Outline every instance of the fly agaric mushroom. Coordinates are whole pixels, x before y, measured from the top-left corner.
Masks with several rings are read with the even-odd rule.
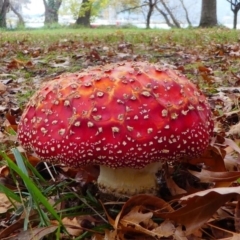
[[[155,193],[157,189],[156,178],[155,174],[163,161],[174,161],[186,157],[195,157],[200,155],[207,147],[213,131],[213,122],[210,109],[207,100],[200,90],[183,75],[162,65],[152,64],[145,62],[121,62],[104,66],[89,68],[80,72],[62,75],[44,84],[29,101],[19,123],[18,138],[23,147],[27,150],[34,150],[41,160],[56,163],[60,163],[74,167],[85,165],[96,164],[100,165],[100,174],[98,180],[98,186],[103,193],[115,194],[115,196],[128,196],[141,193]]]

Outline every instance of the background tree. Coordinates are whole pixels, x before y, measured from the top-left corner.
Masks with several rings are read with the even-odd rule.
[[[91,1],[87,0],[82,0],[82,1],[79,12],[78,16],[76,20],[76,24],[79,25],[85,26],[86,27],[90,27],[90,20],[91,16],[92,8],[93,3]]]
[[[164,19],[166,23],[169,27],[180,28],[181,28],[181,23],[179,19],[177,17],[180,7],[182,11],[186,20],[183,22],[187,22],[189,26],[192,26],[188,12],[187,6],[185,4],[183,0],[175,1],[157,0],[153,0],[137,1],[135,0],[134,3],[132,1],[126,0],[122,0],[120,1],[122,4],[122,8],[120,12],[131,11],[135,11],[135,12],[141,8],[143,13],[147,13],[146,16],[146,28],[150,28],[150,21],[153,14],[154,9],[156,9],[161,15]]]
[[[181,28],[181,27],[180,23],[175,16],[174,11],[170,9],[170,8],[165,0],[160,0],[160,2],[162,6],[162,8],[160,8],[158,4],[156,7],[157,9],[161,14],[164,18],[166,22],[168,25],[168,26],[172,27]]]
[[[50,25],[48,24],[58,23],[58,12],[60,7],[62,3],[62,0],[43,0],[44,5],[45,9],[45,16],[44,25]]]
[[[118,11],[118,13],[125,12],[138,12],[141,10],[144,15],[145,15],[146,12],[146,29],[149,29],[150,27],[150,23],[153,12],[157,4],[158,0],[151,0],[141,1],[135,0],[137,1],[122,0],[120,5],[117,6],[122,10]],[[117,5],[115,5],[116,8]]]
[[[199,27],[213,27],[218,25],[217,18],[217,4],[216,0],[202,0],[201,16],[200,23]]]
[[[61,12],[64,14],[71,14],[76,20],[76,24],[78,25],[82,25],[88,27],[90,26],[90,23],[93,18],[97,16],[105,9],[108,4],[110,0],[81,0],[83,1],[75,0],[64,0],[63,2],[63,6]]]
[[[189,27],[192,27],[192,23],[191,23],[189,15],[188,10],[183,0],[179,0],[183,9],[183,10],[185,14],[186,20],[188,24]]]
[[[9,10],[10,6],[10,1],[8,0],[0,0],[0,28],[6,28],[6,15]]]
[[[30,0],[10,0],[10,8],[18,18],[18,24],[20,25],[24,25],[24,20],[22,16],[22,8],[25,4],[25,6],[30,3]]]
[[[139,0],[123,0],[119,1],[112,1],[110,4],[110,5],[117,13],[118,14],[125,13],[123,12],[134,13],[143,14],[146,18],[146,27],[147,29],[150,28],[150,20],[155,7],[158,0],[147,0],[143,1]]]
[[[234,15],[233,24],[233,29],[236,29],[237,27],[237,16],[240,9],[240,1],[234,0],[226,0],[231,3],[231,10],[232,10]]]
[[[146,18],[146,29],[149,29],[150,27],[150,22],[155,6],[156,8],[157,0],[148,0],[147,2],[148,10]]]

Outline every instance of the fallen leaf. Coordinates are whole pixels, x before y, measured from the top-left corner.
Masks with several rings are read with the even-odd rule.
[[[169,190],[172,196],[180,195],[185,194],[188,192],[178,186],[172,178],[173,177],[167,176],[166,177],[166,183]]]
[[[174,236],[173,234],[175,240],[188,240],[188,239],[183,231],[181,226],[178,226],[176,229],[175,234],[174,232]]]
[[[167,219],[168,220],[166,220],[161,224],[160,225],[160,226],[152,230],[153,233],[156,233],[163,236],[164,237],[168,237],[173,236],[176,230],[176,229],[172,222]]]
[[[172,235],[175,229],[173,225],[168,221],[164,222],[162,226],[162,223],[160,226],[153,229],[149,229],[148,225],[142,224],[148,222],[149,222],[153,215],[153,213],[149,211],[150,212],[143,212],[143,210],[140,206],[136,206],[127,214],[121,219],[119,225],[119,229],[124,229],[124,231],[134,232],[141,233],[150,236],[157,238],[156,237],[162,238],[160,237],[167,237]]]
[[[4,229],[0,232],[0,239],[4,239],[8,237],[15,232],[20,230],[21,232],[25,219],[25,217],[23,213],[20,219],[19,219],[9,226]],[[36,226],[39,222],[40,220],[38,215],[37,214],[33,214],[31,213],[29,217],[29,221],[31,222],[31,226],[32,228]],[[21,238],[17,239],[18,235],[17,236],[13,236],[15,237],[11,240],[18,240]],[[22,239],[23,240],[25,240],[24,236]]]
[[[150,212],[143,213],[141,208],[140,206],[136,206],[132,208],[132,210],[121,219],[121,224],[122,224],[126,226],[129,224],[132,225],[140,224],[139,223],[147,221],[152,218],[153,214],[154,213]]]
[[[110,223],[115,228],[113,229],[118,229],[119,222],[124,216],[130,212],[133,207],[140,206],[143,208],[148,209],[146,210],[151,211],[155,214],[157,211],[157,215],[160,216],[165,215],[166,212],[171,212],[175,210],[170,206],[170,204],[166,202],[162,199],[152,195],[142,194],[140,194],[132,197],[125,203],[120,212],[117,216],[114,222],[112,224],[112,220]]]
[[[228,182],[229,184],[234,181],[236,181],[239,177],[240,179],[240,172],[214,172],[202,169],[201,172],[198,172],[189,170],[190,173],[200,179],[201,182]]]
[[[6,92],[7,88],[4,84],[0,82],[0,95]]]
[[[32,229],[30,229],[26,231],[22,231],[15,236],[6,239],[11,240],[32,240],[41,239],[46,236],[54,232],[58,227],[59,226],[49,226],[45,227],[38,228]]]
[[[0,193],[0,213],[4,213],[7,212],[10,208],[14,208],[13,207],[12,203],[9,199],[4,193]]]
[[[218,172],[225,171],[226,171],[226,168],[224,162],[224,158],[226,154],[225,150],[220,148],[216,146],[212,146],[210,145],[205,151],[200,158],[190,159],[188,162],[194,165],[196,165],[200,163],[204,163],[208,168],[209,170]]]
[[[188,195],[179,199],[183,207],[173,212],[166,213],[165,218],[175,221],[179,224],[185,226],[186,230],[186,236],[192,233],[196,230],[200,228],[204,223],[206,223],[217,210],[219,208],[228,201],[233,198],[240,194],[240,187],[226,187],[222,188],[215,188],[203,191],[200,191],[196,193]]]
[[[71,219],[66,217],[62,219],[62,222],[69,234],[73,236],[79,236],[83,231],[83,230],[79,222],[75,216],[73,219]]]

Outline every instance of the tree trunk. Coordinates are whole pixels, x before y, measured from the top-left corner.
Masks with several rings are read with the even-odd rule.
[[[10,0],[0,0],[0,28],[5,28],[7,27],[6,20],[6,15],[9,9],[10,5]]]
[[[164,0],[160,0],[161,3],[165,9],[172,20],[173,23],[175,27],[180,28],[181,28],[181,26],[177,19],[175,17],[172,12],[169,8]]]
[[[146,20],[146,29],[150,29],[150,21],[154,8],[156,4],[156,0],[154,2],[151,0],[149,0],[148,5],[149,7]]]
[[[235,3],[231,2],[233,1],[228,1],[231,3],[231,10],[232,10],[234,15],[233,24],[233,29],[236,29],[237,27],[237,20],[238,16],[237,16],[240,9],[240,2],[235,1]]]
[[[237,27],[237,16],[238,12],[234,11],[233,13],[234,13],[233,25],[233,29],[236,29]]]
[[[173,24],[172,24],[169,18],[167,13],[166,13],[162,10],[156,5],[156,8],[164,18],[166,22],[167,25],[172,28],[177,27]]]
[[[216,0],[202,0],[202,4],[201,15],[200,23],[199,27],[213,27],[218,25],[217,20],[217,4]]]
[[[54,23],[58,23],[58,11],[62,3],[62,0],[43,0],[44,5],[45,9],[45,18],[44,25],[47,26]]]
[[[14,8],[12,4],[10,4],[10,7],[12,11],[16,14],[19,20],[18,23],[18,25],[20,25],[24,26],[24,21],[22,15]]]
[[[76,21],[76,23],[77,25],[81,25],[86,27],[90,27],[90,23],[91,11],[92,4],[88,1],[90,0],[82,0],[82,2],[81,7],[79,11],[79,15]]]
[[[189,27],[193,27],[192,26],[189,16],[188,11],[185,5],[183,0],[180,0],[182,6],[185,13],[186,19]]]

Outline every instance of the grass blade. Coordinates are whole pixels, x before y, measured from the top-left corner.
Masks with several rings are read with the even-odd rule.
[[[22,158],[21,155],[16,152],[16,151],[18,151],[17,148],[14,152],[16,157],[20,159],[16,160],[18,162],[20,162],[22,169],[21,169],[5,154],[4,153],[4,158],[5,158],[10,169],[11,169],[14,171],[21,177],[25,184],[29,192],[32,196],[34,200],[36,203],[37,204],[41,203],[49,212],[53,217],[61,223],[61,220],[57,213],[52,206],[34,183],[28,176],[28,175],[24,173],[26,168],[25,166],[23,167],[21,162]],[[22,170],[23,168],[23,172]]]
[[[22,201],[20,197],[18,195],[8,188],[1,184],[0,185],[0,192],[3,192],[7,197],[12,199],[16,201],[17,202],[21,203]]]

